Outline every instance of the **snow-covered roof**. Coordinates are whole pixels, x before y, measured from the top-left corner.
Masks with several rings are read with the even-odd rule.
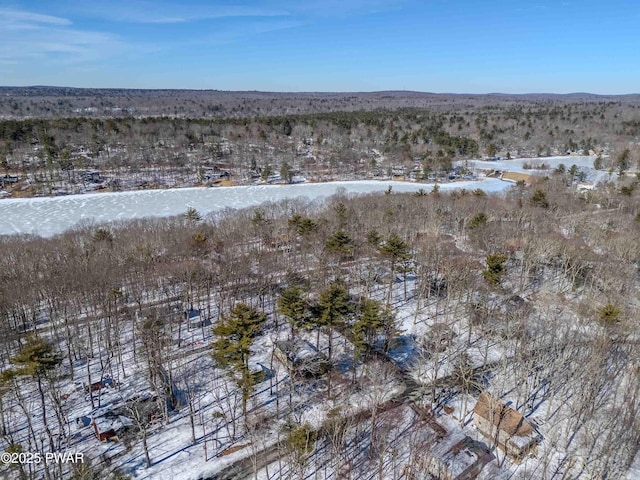
[[[452,435],[447,436],[440,442],[430,447],[429,454],[436,462],[437,467],[445,469],[450,478],[457,478],[462,474],[471,469],[477,465],[479,471],[483,466],[494,458],[484,444],[470,438],[460,431]]]
[[[93,418],[99,432],[101,433],[106,432],[110,430],[114,430],[116,432],[126,427],[132,426],[133,422],[128,417],[120,415],[115,415],[111,416],[105,416],[97,418]]]
[[[276,345],[281,351],[287,355],[290,360],[294,363],[308,361],[320,357],[325,358],[316,348],[316,347],[306,340],[297,340],[294,342],[288,340],[276,342]]]
[[[287,367],[300,371],[305,371],[312,374],[320,373],[327,365],[327,357],[319,351],[312,344],[305,340],[298,339],[294,342],[289,340],[275,342],[276,354],[279,350],[286,358]],[[281,361],[286,361],[282,357]]]

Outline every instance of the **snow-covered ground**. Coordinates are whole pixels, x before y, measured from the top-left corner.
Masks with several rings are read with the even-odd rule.
[[[579,170],[583,170],[586,174],[586,180],[590,182],[597,183],[605,180],[609,180],[610,175],[607,171],[597,170],[593,169],[594,157],[588,156],[556,156],[554,157],[532,158],[522,158],[506,160],[491,161],[474,160],[455,162],[460,165],[466,165],[470,168],[474,169],[491,170],[498,170],[536,175],[550,175],[559,165],[563,164],[568,171],[573,164],[577,166]],[[544,169],[539,168],[545,164],[548,168]],[[527,164],[530,168],[524,168]]]
[[[83,222],[93,222],[97,223],[153,217],[164,217],[182,214],[191,206],[204,215],[229,208],[246,208],[264,203],[302,197],[313,200],[327,197],[343,190],[350,194],[362,194],[385,191],[390,185],[394,192],[413,192],[423,189],[428,192],[433,185],[415,183],[388,181],[344,181],[327,183],[266,186],[246,186],[215,188],[191,188],[74,195],[50,198],[7,199],[0,202],[0,234],[34,234],[47,237],[59,234]],[[512,185],[497,179],[484,179],[479,181],[469,181],[438,184],[441,190],[468,188],[473,189],[480,188],[487,192],[501,192]]]
[[[213,337],[211,328],[177,330],[174,323],[163,354],[181,398],[192,395],[195,409],[194,443],[191,438],[188,404],[184,403],[170,413],[170,423],[151,425],[148,440],[152,465],[145,469],[143,448],[134,431],[117,443],[99,443],[90,425],[76,425],[74,418],[93,415],[99,424],[106,411],[119,409],[138,394],[152,392],[141,352],[137,361],[132,348],[139,332],[125,313],[118,333],[123,350],[122,375],[116,362],[103,364],[102,358],[76,361],[74,380],[64,375],[60,384],[70,422],[71,448],[83,452],[97,466],[105,458],[136,480],[176,478],[193,480],[212,477],[234,462],[270,448],[289,420],[319,428],[336,407],[351,417],[376,403],[381,404],[402,394],[402,384],[392,377],[380,381],[385,370],[372,362],[356,370],[357,388],[351,384],[350,357],[352,346],[346,337],[334,331],[333,352],[336,367],[332,379],[333,401],[325,400],[326,384],[324,379],[290,383],[286,368],[272,358],[273,343],[288,336],[287,324],[269,324],[268,333],[255,340],[252,356],[253,363],[266,365],[273,376],[258,385],[249,403],[249,425],[266,424],[266,428],[243,431],[240,419],[235,437],[227,429],[239,416],[239,392],[225,372],[218,370],[205,349]],[[481,377],[482,385],[538,423],[543,439],[536,457],[513,463],[496,450],[497,459],[486,465],[478,479],[491,480],[511,478],[551,478],[541,471],[575,474],[581,468],[595,470],[594,460],[588,458],[585,447],[598,446],[589,435],[605,436],[607,430],[591,428],[603,425],[596,416],[592,422],[578,422],[572,409],[581,404],[567,379],[581,371],[591,372],[582,347],[553,362],[517,355],[513,338],[472,325],[463,303],[465,297],[431,295],[420,300],[420,274],[395,277],[391,301],[402,339],[390,354],[395,363],[410,368],[410,360],[417,360],[409,374],[424,390],[412,389],[418,396],[406,396],[421,405],[442,403],[452,410],[446,416],[439,408],[436,421],[449,433],[437,451],[451,451],[453,442],[465,436],[489,444],[469,420],[476,395],[463,394],[448,386],[434,394],[428,384],[434,379],[449,376],[464,354],[473,368],[492,363],[491,371]],[[401,478],[403,468],[425,455],[416,447],[418,457],[411,457],[412,446],[433,444],[433,423],[422,423],[407,404],[378,414],[377,438],[390,447],[373,455],[367,429],[374,423],[369,420],[353,423],[349,446],[336,455],[320,442],[310,459],[306,478],[341,478],[340,467],[346,464],[364,478],[376,478],[378,465],[385,467],[384,478]],[[558,323],[552,323],[543,309],[528,322],[527,345],[533,338],[540,342],[538,350],[547,350],[547,341],[569,337],[569,331],[585,341],[593,331],[579,330],[579,316],[555,313],[551,315]],[[121,388],[101,390],[101,408],[92,409],[81,382],[92,382],[108,374]],[[257,475],[262,479],[285,478],[295,463],[284,455]],[[388,286],[386,280],[369,288],[353,282],[352,296],[363,295],[384,302]],[[17,406],[5,403],[3,408],[10,414],[22,439],[27,435],[26,419]],[[215,296],[198,298],[197,308],[216,314]],[[33,380],[25,389],[25,398],[38,398]],[[320,351],[327,352],[329,339],[323,331],[319,337]],[[511,184],[497,180],[472,184],[468,187]],[[315,332],[299,332],[299,338],[315,343]],[[461,251],[473,251],[463,238],[454,241]],[[549,301],[539,299],[540,305],[555,303],[550,293],[543,289],[535,295],[549,295]],[[626,478],[637,479],[638,456]],[[436,346],[415,351],[419,338]],[[394,182],[394,191],[421,186]],[[275,310],[270,300],[262,308],[266,313]],[[51,426],[56,424],[52,406],[48,413]],[[566,352],[560,341],[550,351]],[[33,420],[37,432],[43,430],[37,416]],[[568,438],[575,432],[576,441],[566,447]],[[281,187],[260,187],[266,191],[278,191]],[[542,285],[553,285],[554,273]],[[504,322],[496,315],[494,328]],[[98,321],[94,332],[101,332],[103,328]],[[513,356],[514,362],[498,362]]]
[[[632,480],[640,478],[640,450],[639,450],[635,457],[635,458],[632,464],[629,468],[626,478],[626,480]]]
[[[568,170],[574,163],[577,167],[584,168],[593,169],[594,157],[588,156],[555,156],[553,157],[529,158],[518,158],[507,160],[492,161],[472,160],[468,160],[469,166],[485,169],[497,169],[501,170],[525,173],[532,173],[535,169],[543,164],[548,165],[549,169],[555,169],[559,164],[564,164]],[[531,165],[530,169],[522,168],[526,164]]]

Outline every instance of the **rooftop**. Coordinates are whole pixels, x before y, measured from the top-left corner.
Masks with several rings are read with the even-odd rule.
[[[479,397],[477,402],[473,410],[474,414],[480,416],[511,436],[517,436],[521,437],[528,436],[535,431],[529,422],[517,411],[495,399],[484,391]]]

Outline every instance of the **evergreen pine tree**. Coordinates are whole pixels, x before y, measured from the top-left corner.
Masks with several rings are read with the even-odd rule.
[[[349,257],[354,254],[355,246],[353,240],[341,229],[334,234],[328,237],[326,241],[325,247],[327,251],[338,256],[341,260]]]
[[[229,372],[242,392],[242,411],[246,417],[247,403],[256,383],[250,371],[249,362],[251,347],[255,339],[261,332],[266,319],[266,315],[243,303],[238,303],[230,312],[228,316],[222,318],[220,322],[213,329],[216,339],[212,343],[212,357],[220,366]]]
[[[392,291],[396,278],[396,274],[399,265],[409,260],[410,257],[409,246],[399,235],[394,233],[387,240],[379,249],[380,253],[389,260],[389,264],[391,276],[388,295],[387,298],[387,306],[389,306],[391,302]]]
[[[291,336],[292,340],[295,340],[295,335],[297,330],[306,326],[308,318],[308,305],[306,301],[303,297],[303,292],[301,288],[297,286],[293,286],[284,290],[277,301],[278,311],[288,319],[291,329]]]
[[[189,207],[185,213],[184,218],[188,221],[192,223],[196,223],[202,220],[202,218],[198,211],[193,207]]]
[[[320,326],[327,327],[329,331],[329,360],[331,360],[332,350],[332,332],[334,328],[340,324],[351,311],[351,306],[349,303],[349,294],[344,284],[340,280],[332,283],[326,290],[321,293],[319,301],[319,316],[317,321]]]
[[[353,335],[352,339],[355,350],[355,356],[354,361],[358,361],[364,357],[369,349],[374,346],[378,334],[384,331],[385,325],[384,319],[381,310],[380,303],[374,300],[364,299],[359,310],[359,315],[353,327]]]
[[[11,362],[18,367],[10,372],[12,375],[21,376],[28,376],[32,378],[36,381],[41,402],[42,416],[42,421],[49,438],[50,448],[52,452],[54,449],[53,437],[48,425],[46,412],[45,397],[43,382],[47,377],[62,361],[62,356],[54,348],[53,344],[35,336],[29,336],[26,342],[20,349],[17,355],[11,358]]]

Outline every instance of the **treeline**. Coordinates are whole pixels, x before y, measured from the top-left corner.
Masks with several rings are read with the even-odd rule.
[[[628,148],[631,165],[640,161],[640,154],[635,146],[637,115],[632,105],[612,103],[578,103],[580,104],[491,106],[445,112],[411,108],[393,110],[373,109],[369,111],[314,113],[299,115],[212,118],[124,117],[100,119],[79,117],[54,119],[0,120],[0,163],[5,171],[32,172],[53,169],[68,171],[78,168],[112,169],[121,167],[146,168],[160,165],[196,171],[206,161],[223,161],[236,168],[238,173],[270,164],[278,165],[285,161],[303,171],[362,172],[363,166],[376,165],[375,149],[389,164],[378,166],[383,172],[395,165],[410,167],[416,159],[435,171],[452,160],[483,156],[541,156],[575,151],[618,154]]]
[[[500,107],[542,105],[591,104],[617,104],[637,108],[640,103],[639,95],[592,95],[588,94],[568,95],[535,94],[523,95],[440,94],[404,91],[341,93],[308,92],[288,93],[247,91],[243,92],[206,90],[83,89],[58,87],[0,87],[0,116],[15,118],[30,117],[61,117],[76,114],[88,117],[116,117],[132,115],[150,116],[213,117],[236,117],[277,116],[294,113],[301,114],[340,111],[366,111],[378,109],[427,108],[437,111],[457,111],[492,106]]]

